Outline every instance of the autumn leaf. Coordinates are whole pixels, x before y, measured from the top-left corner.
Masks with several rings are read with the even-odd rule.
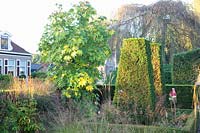
[[[83,78],[80,78],[79,81],[79,86],[85,86],[87,82],[87,80]]]
[[[90,92],[93,90],[93,86],[91,85],[90,85],[86,87],[86,90]]]

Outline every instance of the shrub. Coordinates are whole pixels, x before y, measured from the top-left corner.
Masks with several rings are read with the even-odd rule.
[[[45,79],[47,77],[47,73],[43,72],[33,72],[31,75],[32,78],[36,78]]]
[[[137,104],[138,107],[146,107],[150,105],[150,106],[154,108],[155,104],[155,90],[153,80],[153,70],[151,62],[151,51],[149,42],[144,39],[139,39],[129,38],[131,39],[126,39],[123,41],[123,45],[121,49],[121,54],[118,69],[116,84],[115,94],[114,98],[114,102],[121,106],[121,105],[125,105],[122,107],[127,107],[127,105],[133,104]]]
[[[19,78],[22,79],[26,79],[26,76],[24,72],[21,72]]]
[[[67,109],[65,108],[61,102],[60,96],[60,92],[59,94],[54,92],[48,95],[41,95],[43,96],[38,95],[34,95],[34,97],[37,102],[37,107],[36,105],[39,115],[39,117],[44,126],[47,131],[46,131],[47,133],[49,128],[50,129],[55,126],[56,121],[55,120],[54,118],[59,119],[61,121],[63,121],[63,119],[69,119],[69,114],[66,114]],[[57,117],[57,113],[65,114],[66,115],[63,115],[58,118]]]
[[[196,119],[194,115],[196,113],[192,112],[190,115],[190,116],[187,120],[185,125],[182,129],[188,132],[196,132],[196,127],[198,126],[194,125],[198,123],[199,122],[196,122]]]
[[[154,82],[155,90],[156,94],[160,96],[162,95],[163,81],[163,73],[162,64],[161,60],[162,62],[161,51],[161,45],[160,45],[156,43],[151,43],[151,50],[152,54],[151,55],[151,59],[153,67],[153,74]]]
[[[10,75],[4,75],[0,74],[0,89],[4,89],[8,88],[12,81],[12,76]]]
[[[43,81],[38,79],[29,79],[27,83],[26,80],[22,80],[18,78],[14,78],[11,85],[6,90],[0,91],[0,132],[21,132],[19,133],[26,132],[37,132],[43,129],[43,127],[41,124],[42,121],[45,126],[48,125],[47,121],[44,121],[42,114],[48,114],[52,112],[55,112],[56,106],[60,106],[56,103],[56,99],[49,99],[53,96],[58,96],[54,94],[50,96],[50,95],[54,90],[54,86],[51,81],[47,80]],[[52,119],[48,119],[49,121]]]
[[[177,108],[187,109],[191,109],[192,108],[192,104],[193,90],[193,85],[183,85],[171,84],[167,84],[165,89],[166,95],[167,93],[166,99],[167,103],[166,103],[169,108],[170,106],[169,99],[169,95],[168,95],[171,90],[171,88],[175,88],[177,95]]]
[[[199,73],[198,70],[199,65],[200,67],[200,49],[197,49],[195,50],[174,55],[173,62],[173,71],[172,76],[173,84],[194,84],[196,81],[197,77]]]
[[[26,99],[22,98],[24,99],[17,99],[19,100],[15,103],[14,103],[10,101],[4,101],[5,108],[3,108],[4,112],[4,118],[1,120],[3,125],[0,128],[2,128],[1,131],[3,130],[5,132],[26,132],[32,132],[36,131],[43,130],[41,123],[39,123],[38,114],[37,116],[36,108],[36,104],[35,100],[31,99]]]

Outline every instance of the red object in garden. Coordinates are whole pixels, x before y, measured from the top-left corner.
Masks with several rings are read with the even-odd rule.
[[[171,90],[169,95],[173,98],[174,97],[176,97],[176,93],[175,88],[171,88],[173,89]]]

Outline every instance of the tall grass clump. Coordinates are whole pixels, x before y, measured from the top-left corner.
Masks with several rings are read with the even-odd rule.
[[[21,133],[26,132],[37,132],[41,131],[45,129],[40,118],[40,111],[38,107],[37,97],[40,96],[45,96],[50,95],[54,86],[50,81],[46,80],[47,81],[43,81],[36,79],[27,79],[13,78],[11,84],[6,87],[8,88],[2,89],[1,88],[0,97],[1,98],[0,113],[1,118],[0,125],[0,130],[4,132],[17,132]]]

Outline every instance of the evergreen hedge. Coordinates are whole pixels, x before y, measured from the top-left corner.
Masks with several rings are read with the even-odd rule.
[[[169,94],[171,90],[171,88],[175,88],[177,95],[177,108],[186,109],[191,109],[192,107],[193,90],[193,85],[182,85],[172,84],[169,84],[165,85],[165,91],[167,95],[166,97],[166,101],[167,107],[170,107],[169,96]]]
[[[149,104],[152,109],[155,107],[155,89],[153,81],[153,69],[151,61],[151,50],[149,41],[146,40],[141,38],[138,39],[134,38],[129,38],[131,39],[127,39],[123,40],[123,45],[121,49],[121,54],[119,63],[118,68],[118,70],[116,82],[116,86],[114,98],[114,102],[118,104],[119,106],[124,105],[121,107],[125,107],[128,105],[133,104],[137,104],[138,107],[146,108]]]
[[[163,68],[164,74],[163,73],[164,76],[164,80],[165,84],[172,84],[172,65],[170,64],[165,64],[164,66],[163,64]]]
[[[151,60],[153,67],[153,73],[154,83],[156,95],[160,95],[158,96],[162,95],[162,88],[164,87],[163,84],[164,86],[163,81],[164,81],[163,79],[163,75],[162,62],[161,64],[162,59],[161,54],[162,56],[161,51],[161,45],[160,45],[157,43],[151,43],[151,51],[152,53]]]
[[[199,73],[198,70],[199,65],[200,67],[200,49],[196,49],[196,50],[191,51],[178,54],[174,55],[173,62],[173,69],[172,78],[173,84],[191,84],[193,85],[196,81],[197,77]]]

